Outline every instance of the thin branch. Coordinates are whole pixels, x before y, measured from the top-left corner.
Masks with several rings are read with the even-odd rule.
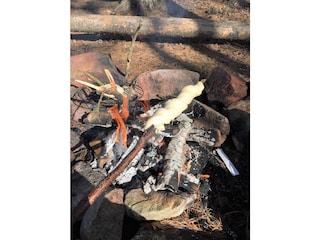
[[[96,77],[92,74],[88,72],[83,72],[89,79],[94,81],[98,84],[100,85],[98,86],[103,86],[104,84],[100,79]]]
[[[133,36],[132,37],[131,46],[130,44],[129,52],[127,57],[127,61],[125,73],[125,78],[128,78],[130,65],[131,61],[131,58],[135,42],[139,31],[142,25],[140,19],[139,24]]]

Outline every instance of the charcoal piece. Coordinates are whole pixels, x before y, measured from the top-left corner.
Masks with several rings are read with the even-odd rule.
[[[81,134],[79,143],[72,147],[71,149],[72,151],[76,149],[82,145],[82,144],[87,148],[88,152],[86,155],[86,160],[88,161],[92,161],[99,152],[100,155],[103,151],[104,150],[100,148],[104,146],[106,140],[108,140],[108,138],[111,138],[116,128],[113,126],[108,128],[100,126],[93,126],[95,127],[89,129]]]
[[[196,104],[194,104],[193,109],[193,117],[196,119],[201,118],[199,117],[205,116],[206,111],[204,107],[200,105]]]

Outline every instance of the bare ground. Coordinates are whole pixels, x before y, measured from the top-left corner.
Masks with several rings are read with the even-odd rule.
[[[164,68],[172,69],[179,68],[191,70],[199,72],[202,78],[207,77],[211,70],[218,65],[222,67],[246,81],[249,82],[250,74],[250,47],[248,42],[238,41],[215,41],[211,39],[202,39],[201,43],[190,40],[178,39],[170,39],[167,41],[164,39],[146,39],[138,35],[134,48],[131,62],[129,80],[144,72]],[[186,17],[201,18],[213,20],[228,20],[249,21],[249,6],[242,7],[236,1],[210,0],[199,0],[195,1],[187,0],[183,1],[175,1],[180,6],[179,17]],[[113,39],[108,36],[101,34],[92,35],[86,34],[73,34],[71,42],[71,55],[77,54],[90,51],[98,51],[104,54],[110,54],[116,66],[124,73],[127,61],[128,52],[131,43],[130,39],[126,40]],[[118,2],[106,2],[109,9],[99,8],[86,10],[82,9],[71,10],[71,14],[92,13],[98,13],[111,14],[112,10],[117,6]],[[171,16],[155,9],[149,16]],[[129,14],[134,16],[134,11]],[[185,10],[184,14],[180,12]]]

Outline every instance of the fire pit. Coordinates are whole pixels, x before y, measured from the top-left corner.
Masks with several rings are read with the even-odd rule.
[[[220,147],[224,142],[230,131],[229,121],[225,116],[195,99],[203,94],[205,79],[200,80],[198,73],[182,70],[161,70],[141,74],[131,83],[121,81],[112,74],[109,68],[104,68],[105,78],[98,74],[83,72],[82,79],[77,79],[71,84],[71,160],[73,173],[72,192],[73,224],[81,222],[81,239],[89,239],[92,232],[92,210],[102,196],[112,189],[121,191],[123,203],[119,205],[125,206],[126,215],[138,222],[161,221],[167,224],[172,223],[174,218],[183,216],[189,222],[189,226],[184,225],[181,218],[176,224],[180,223],[181,227],[190,228],[192,222],[202,221],[202,227],[194,223],[198,231],[208,232],[222,229],[220,222],[212,216],[211,211],[207,207],[207,200],[210,189],[210,173],[204,170],[208,164],[219,167],[223,164],[229,169],[232,175],[240,174]],[[82,189],[76,181],[76,174],[82,174],[90,184]],[[86,163],[87,173],[80,173],[79,162]],[[122,239],[120,233],[116,239]],[[93,219],[98,214],[96,209]],[[174,81],[177,79],[184,79],[184,81]],[[170,75],[171,81],[166,80]]]

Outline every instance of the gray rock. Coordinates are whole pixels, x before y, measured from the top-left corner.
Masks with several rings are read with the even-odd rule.
[[[72,195],[71,199],[72,203],[72,208],[74,207],[91,192],[91,190],[101,182],[105,177],[101,172],[93,170],[89,164],[83,161],[79,161],[72,167],[71,184],[71,189]]]
[[[184,210],[191,206],[196,198],[196,194],[192,194],[182,193],[178,194],[167,191],[163,191],[151,192],[149,194],[145,194],[142,189],[133,189],[126,194],[125,198],[125,202],[126,208],[128,215],[132,217],[137,220],[160,220],[175,217],[181,215]]]
[[[246,99],[248,100],[241,100],[237,102],[231,104],[226,108],[229,110],[233,109],[237,109],[245,112],[250,113],[250,100]]]
[[[240,101],[235,103],[228,106],[228,110],[226,114],[227,114],[230,123],[231,129],[230,134],[233,142],[237,150],[242,153],[246,153],[249,151],[250,141],[250,100],[242,100]]]
[[[230,126],[228,118],[223,115],[212,108],[196,100],[192,100],[195,104],[195,106],[197,106],[203,109],[203,116],[200,117],[193,122],[194,126],[202,128],[206,130],[211,130],[215,132],[215,141],[214,146],[216,147],[220,147],[226,139],[226,138],[230,131]]]
[[[122,240],[122,233],[123,221],[125,212],[125,208],[123,204],[123,189],[114,189],[106,193],[98,198],[94,203],[86,212],[81,223],[80,232],[81,240],[97,240],[103,239]]]

